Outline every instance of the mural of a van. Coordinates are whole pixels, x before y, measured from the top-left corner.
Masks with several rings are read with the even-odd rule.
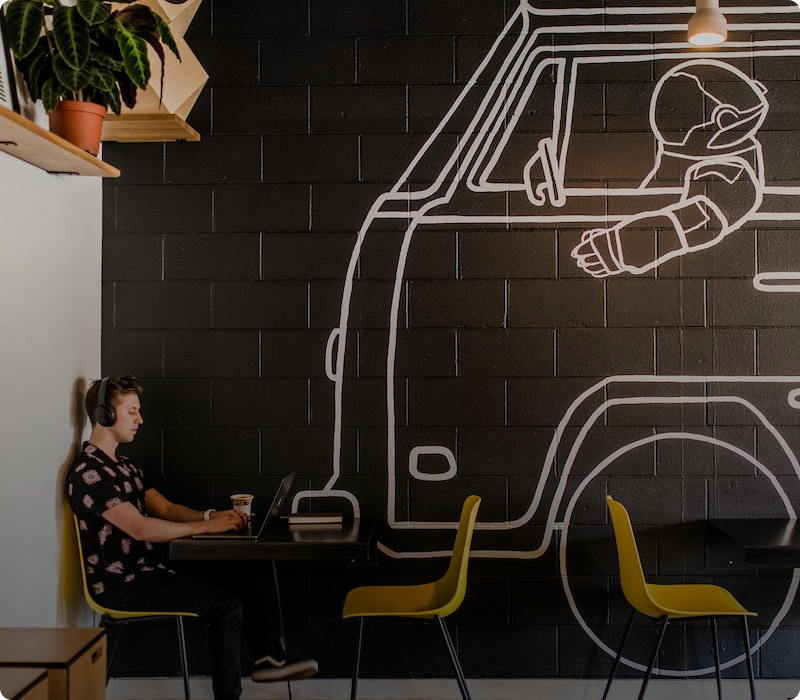
[[[800,71],[800,13],[796,5],[725,7],[730,39],[720,47],[697,49],[686,43],[684,28],[695,7],[548,8],[523,1],[442,120],[391,188],[375,200],[356,236],[343,290],[339,325],[331,332],[324,360],[335,407],[331,477],[323,487],[297,493],[292,507],[309,498],[335,499],[358,516],[361,511],[355,465],[342,457],[344,445],[357,441],[368,464],[358,464],[358,476],[385,477],[386,517],[393,536],[382,543],[383,552],[394,557],[433,557],[444,553],[421,534],[453,531],[462,497],[474,491],[483,497],[474,557],[532,560],[557,551],[564,589],[577,620],[599,647],[614,654],[594,630],[571,583],[570,530],[586,512],[605,509],[602,496],[619,466],[641,465],[651,499],[678,488],[690,504],[693,487],[708,488],[708,481],[692,479],[714,465],[713,494],[699,493],[696,513],[676,513],[677,521],[738,514],[796,516],[800,498],[800,376],[762,376],[755,370],[733,374],[665,372],[629,372],[623,360],[632,348],[615,337],[601,348],[597,366],[561,375],[551,345],[581,338],[577,333],[558,338],[547,322],[513,324],[513,296],[526,288],[498,277],[496,302],[473,298],[458,269],[437,270],[435,253],[470,235],[552,244],[554,264],[532,269],[529,277],[545,279],[553,293],[564,279],[584,286],[621,285],[621,280],[667,279],[702,285],[725,255],[715,251],[747,229],[781,229],[800,221],[800,187],[786,175],[786,163],[766,153],[800,153],[797,143],[773,147],[794,117],[793,77]],[[800,318],[800,270],[759,256],[746,288],[766,300],[780,296],[783,310]],[[773,610],[760,612],[761,635],[754,648],[766,642],[786,614],[798,588],[796,571]],[[515,423],[497,411],[527,390],[539,392],[522,400],[536,404],[537,420]],[[430,379],[410,381],[402,367],[408,357],[430,358]],[[497,376],[470,369],[471,350],[500,357]],[[506,487],[494,490],[476,461],[491,458],[493,474],[507,474]],[[442,276],[440,285],[416,285],[411,262]],[[472,309],[465,318],[455,318],[446,303],[450,293]],[[681,472],[660,467],[662,457],[680,452]],[[620,305],[641,286],[614,288]],[[705,668],[660,672],[685,676],[707,673]],[[737,303],[739,285],[715,308]],[[725,325],[705,316],[696,320],[699,328]],[[426,404],[425,422],[416,422],[415,405]],[[505,454],[504,430],[513,435],[514,449]],[[625,83],[624,101],[606,86]],[[442,502],[453,502],[452,517],[441,517]],[[629,304],[649,304],[632,296]]]

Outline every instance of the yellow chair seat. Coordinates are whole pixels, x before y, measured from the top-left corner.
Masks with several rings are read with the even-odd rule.
[[[437,587],[435,582],[415,585],[364,586],[353,590],[347,595],[342,614],[343,618],[371,616],[404,617],[430,619],[438,615],[444,617],[452,613],[462,601],[453,599],[441,600],[437,598]]]
[[[749,611],[741,605],[727,589],[713,584],[670,584],[664,585],[646,583],[646,589],[652,601],[670,618],[711,617],[736,616],[740,615],[755,616],[758,614]]]
[[[147,617],[176,617],[199,618],[198,614],[193,612],[179,611],[132,611],[107,608],[95,602],[89,603],[87,598],[87,602],[94,611],[112,620],[117,621],[132,620]]]

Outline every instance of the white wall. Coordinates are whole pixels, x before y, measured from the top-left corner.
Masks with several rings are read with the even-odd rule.
[[[88,618],[74,587],[76,569],[63,570],[62,559],[72,562],[71,533],[64,532],[60,482],[73,451],[84,435],[84,419],[77,407],[77,396],[100,371],[101,251],[102,184],[99,178],[51,175],[0,152],[0,626],[58,626],[84,623]]]

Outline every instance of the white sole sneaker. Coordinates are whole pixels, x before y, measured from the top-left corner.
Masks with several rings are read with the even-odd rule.
[[[295,661],[289,659],[282,661],[271,659],[254,668],[251,677],[252,681],[257,682],[273,682],[291,680],[298,680],[308,678],[314,676],[318,671],[318,665],[316,661],[312,659]]]

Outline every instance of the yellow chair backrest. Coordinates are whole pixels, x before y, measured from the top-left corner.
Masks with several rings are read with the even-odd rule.
[[[442,618],[455,611],[462,603],[466,593],[469,555],[478,509],[482,499],[476,495],[470,495],[463,504],[454,546],[448,569],[442,578],[436,582],[435,587],[436,607],[440,609],[439,614]]]
[[[77,543],[82,580],[84,596],[87,603],[92,610],[101,615],[107,614],[108,610],[97,603],[93,598],[90,591],[86,573],[86,568],[81,539],[79,521],[76,515],[73,514],[73,519]]]
[[[79,627],[85,622],[84,595],[82,583],[82,563],[80,557],[74,528],[73,513],[68,502],[65,498],[61,503],[60,514],[59,579],[59,598],[58,602],[59,620],[64,622],[67,627]]]
[[[655,603],[649,595],[645,578],[629,515],[625,507],[610,496],[607,496],[607,503],[611,516],[616,542],[619,564],[621,586],[625,597],[632,607],[641,613],[653,618],[663,617],[665,611]]]

